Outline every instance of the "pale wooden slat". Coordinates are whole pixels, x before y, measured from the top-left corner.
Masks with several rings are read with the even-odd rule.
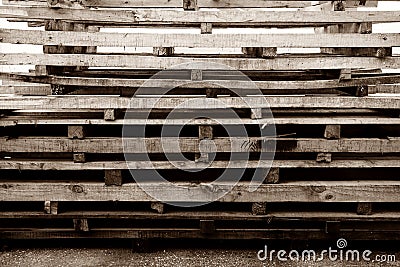
[[[108,161],[96,162],[76,163],[71,161],[43,160],[0,160],[0,169],[33,170],[108,170],[139,169],[176,169],[175,165],[182,169],[201,169],[206,168],[210,169],[221,168],[267,168],[271,167],[288,169],[297,168],[337,169],[338,168],[354,169],[371,168],[400,168],[400,160],[392,159],[381,159],[379,160],[334,160],[330,163],[321,163],[309,160],[274,160],[272,164],[268,161],[214,161],[210,163],[206,162],[193,162],[189,161],[183,162],[171,161],[137,161],[133,162],[119,161]]]
[[[47,83],[72,86],[116,87],[149,87],[157,85],[157,88],[174,88],[179,86],[183,88],[225,88],[246,90],[249,86],[249,81],[244,81],[231,79],[225,80],[207,80],[192,82],[185,84],[190,80],[162,79],[135,79],[113,78],[70,77],[62,76],[37,76],[21,73],[0,73],[0,78],[27,82],[40,83]],[[400,83],[400,75],[383,75],[370,77],[354,78],[350,80],[340,81],[338,79],[330,80],[293,81],[285,81],[283,84],[282,81],[252,81],[251,83],[261,90],[294,89],[318,89],[350,87],[361,85],[383,85],[378,88],[372,88],[373,92],[389,92],[393,93],[400,92],[399,86],[394,85],[390,88],[386,88],[392,83]]]
[[[260,119],[256,120],[243,118],[239,119],[234,119],[218,118],[218,122],[213,119],[183,119],[170,119],[166,120],[162,119],[146,119],[145,116],[134,118],[130,115],[128,119],[119,119],[112,121],[107,121],[103,119],[89,119],[85,118],[86,113],[81,119],[72,118],[60,119],[41,117],[28,118],[21,116],[7,116],[0,119],[0,126],[31,125],[184,125],[182,124],[191,125],[269,125],[273,124],[278,125],[396,125],[400,124],[400,118],[392,118],[385,116],[374,116],[372,117],[363,115],[357,116],[339,116],[333,117],[332,115],[324,117],[318,116],[306,115],[294,117],[278,117],[274,114],[274,119]]]
[[[200,153],[199,147],[200,141],[196,138],[189,137],[185,138],[155,138],[116,138],[99,138],[71,139],[60,137],[20,137],[16,139],[3,138],[0,138],[0,150],[4,152],[16,153],[17,152],[59,152],[70,153],[74,152],[101,153],[183,153]],[[400,138],[383,139],[373,138],[356,138],[332,140],[313,138],[279,138],[270,140],[276,140],[278,144],[276,148],[276,152],[298,152],[361,153],[395,153],[399,151],[400,145]],[[253,137],[247,138],[243,137],[231,138],[232,139],[219,137],[209,141],[202,141],[207,152],[213,152],[212,150],[208,151],[208,144],[214,143],[218,152],[257,152],[261,151],[259,140],[267,140],[266,138],[259,138]],[[269,145],[268,140],[262,149],[265,152],[275,151],[274,147]]]
[[[221,0],[217,1],[213,0],[198,0],[198,7],[203,8],[230,8],[234,7],[257,8],[278,8],[282,7],[299,8],[307,7],[312,5],[312,1],[276,1],[254,0],[247,1],[235,0]],[[84,7],[109,7],[120,8],[124,7],[144,8],[182,8],[182,0],[131,0],[84,0],[79,3]],[[47,6],[47,1],[41,0],[3,0],[4,5],[34,6]]]
[[[345,11],[341,12],[327,11],[318,12],[314,11],[274,11],[254,9],[235,9],[203,10],[192,12],[181,10],[147,9],[119,10],[97,10],[75,9],[65,9],[61,12],[56,9],[50,9],[42,7],[0,7],[0,18],[11,18],[32,20],[39,19],[49,20],[54,19],[67,20],[83,22],[92,22],[108,24],[128,24],[132,25],[144,23],[163,23],[176,24],[199,23],[230,24],[240,23],[246,25],[250,25],[260,23],[264,25],[315,25],[340,23],[371,22],[379,23],[399,21],[399,11]]]
[[[230,190],[231,185],[221,184],[208,184],[202,183],[195,187],[191,184],[185,183],[177,183],[174,189],[167,190],[159,184],[147,184],[149,190],[155,192],[166,201],[188,201],[181,196],[191,196],[191,201],[206,201],[212,196],[211,192],[226,192],[227,194],[217,201],[224,202],[367,202],[398,202],[398,197],[400,193],[400,181],[326,181],[308,182],[290,182],[283,184],[276,184],[262,185],[255,192],[250,192],[248,183],[239,183]],[[41,183],[29,182],[9,182],[4,186],[0,188],[0,201],[7,201],[94,201],[155,201],[136,184],[124,184],[118,187],[105,187],[103,183],[81,183],[45,182]]]
[[[196,98],[176,97],[160,98],[162,99],[141,97],[131,98],[112,96],[64,96],[66,97],[48,96],[29,97],[17,96],[13,97],[5,96],[0,98],[0,109],[85,109],[146,109],[162,108],[187,109],[216,109],[239,108],[267,108],[269,104],[269,108],[361,108],[400,109],[400,96],[364,97],[360,98],[352,97],[334,97],[306,96],[279,96],[257,97],[223,97],[216,99],[201,97]]]
[[[119,47],[186,47],[221,48],[260,47],[299,48],[342,47],[387,47],[400,46],[400,34],[366,34],[362,35],[358,34],[195,34],[173,33],[166,34],[136,33],[75,32],[67,31],[38,31],[7,29],[0,29],[0,34],[4,43],[23,44],[51,45],[76,46],[96,46]]]
[[[44,65],[67,66],[111,67],[121,67],[147,69],[154,69],[179,68],[179,64],[195,63],[189,67],[195,69],[211,69],[222,68],[214,64],[222,64],[237,70],[294,70],[317,69],[342,69],[350,66],[353,68],[382,68],[391,69],[400,68],[400,57],[388,57],[383,59],[372,57],[349,57],[327,56],[306,56],[278,57],[274,59],[239,58],[221,57],[212,58],[200,57],[158,57],[142,55],[105,55],[99,54],[95,55],[87,54],[0,54],[0,64],[5,65]]]

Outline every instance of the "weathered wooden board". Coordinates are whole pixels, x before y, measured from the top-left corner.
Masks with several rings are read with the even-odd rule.
[[[0,18],[11,18],[31,20],[43,19],[44,20],[50,20],[54,19],[105,24],[123,24],[136,25],[149,23],[170,24],[207,23],[212,23],[216,25],[226,24],[230,25],[235,24],[251,25],[256,24],[269,25],[273,26],[280,25],[319,25],[341,23],[372,22],[378,23],[393,22],[399,21],[400,11],[344,11],[340,12],[328,11],[323,11],[319,12],[313,11],[275,11],[255,9],[230,9],[202,10],[194,12],[189,12],[182,10],[154,9],[110,10],[65,9],[50,9],[42,7],[11,7],[0,7]]]
[[[310,114],[302,116],[291,117],[287,115],[283,117],[279,117],[269,118],[264,118],[255,120],[248,118],[234,119],[218,118],[218,121],[213,119],[200,118],[187,120],[189,119],[148,119],[146,115],[139,116],[135,119],[129,114],[126,119],[119,119],[111,121],[107,121],[103,119],[90,119],[85,117],[86,113],[79,118],[49,118],[45,115],[32,117],[7,115],[6,117],[0,119],[0,126],[33,125],[185,125],[260,125],[346,125],[400,125],[400,118],[392,118],[385,116],[369,116],[362,114],[359,116],[333,116],[331,113],[328,117],[314,116]]]
[[[138,97],[132,98],[113,96],[31,96],[4,96],[0,98],[0,109],[86,109],[159,109],[172,108],[185,110],[186,109],[217,109],[240,108],[362,108],[385,109],[400,109],[400,96],[362,97],[364,98],[346,97],[294,96],[241,97],[223,97],[215,99],[200,97],[196,98],[192,97],[163,97],[159,99],[155,97]]]
[[[71,161],[53,160],[0,160],[0,169],[33,170],[112,170],[135,169],[177,169],[176,165],[181,169],[202,169],[207,168],[211,169],[222,168],[267,168],[271,167],[288,169],[295,168],[306,168],[329,169],[345,168],[349,169],[392,168],[400,168],[400,159],[370,159],[368,160],[334,160],[330,163],[320,163],[313,160],[274,160],[272,164],[268,161],[214,161],[210,163],[206,162],[181,162],[175,161],[171,162],[167,161],[128,161],[101,161],[81,163],[76,163]]]
[[[380,181],[322,181],[288,182],[284,184],[274,184],[262,185],[254,192],[249,191],[249,184],[244,182],[238,183],[231,191],[232,184],[219,184],[201,183],[196,185],[189,183],[177,183],[175,189],[166,190],[163,185],[147,183],[147,188],[161,197],[166,201],[182,201],[181,196],[190,196],[193,202],[205,200],[209,197],[213,197],[213,192],[226,192],[226,195],[219,199],[220,202],[398,202],[398,197],[400,193],[400,181]],[[0,201],[42,201],[46,200],[55,201],[154,201],[138,184],[131,183],[116,187],[108,187],[101,183],[81,183],[47,182],[40,183],[30,182],[4,182],[0,189]]]
[[[194,63],[191,65],[185,65],[185,68],[200,69],[212,69],[221,68],[225,65],[238,70],[296,70],[319,69],[342,69],[351,66],[354,68],[376,68],[393,69],[400,68],[400,57],[396,56],[383,58],[367,57],[350,57],[328,56],[281,56],[270,60],[253,58],[237,57],[226,55],[213,58],[207,57],[190,57],[190,55],[184,57],[180,56],[172,57],[157,57],[145,55],[129,54],[124,55],[84,54],[0,54],[0,65],[37,65],[74,66],[101,67],[127,67],[141,69],[150,69],[183,68],[178,64],[187,64]]]
[[[234,0],[198,0],[196,5],[200,8],[230,8],[234,7],[249,8],[281,8],[285,7],[292,8],[301,8],[316,5],[310,1],[280,1],[252,0],[248,1]],[[83,7],[109,7],[126,8],[130,7],[139,8],[182,8],[183,0],[139,0],[83,0],[78,3]],[[47,1],[43,0],[3,0],[4,5],[34,6],[47,6]]]
[[[0,151],[7,152],[60,152],[77,153],[81,152],[92,153],[183,153],[199,153],[200,139],[191,137],[174,138],[170,137],[158,138],[121,138],[109,137],[77,139],[71,139],[60,137],[21,137],[13,139],[3,136],[0,140]],[[204,152],[215,152],[211,143],[215,144],[216,151],[221,152],[268,152],[272,151],[281,152],[315,152],[338,153],[344,152],[353,153],[395,153],[399,151],[400,147],[400,138],[381,139],[375,138],[358,138],[331,140],[315,138],[273,138],[241,137],[229,138],[219,137],[212,140],[202,140]],[[268,140],[277,140],[276,151],[274,146],[269,145]],[[261,140],[266,141],[265,145],[261,148]]]
[[[19,81],[35,83],[44,83],[64,85],[68,86],[109,87],[127,87],[136,88],[141,87],[174,88],[178,86],[182,88],[222,88],[243,90],[252,89],[250,85],[255,85],[254,88],[258,88],[262,90],[278,90],[291,89],[295,90],[308,89],[327,89],[349,87],[364,85],[370,85],[400,83],[400,75],[382,75],[370,77],[354,78],[350,80],[340,81],[338,79],[330,80],[311,80],[303,81],[299,80],[285,81],[261,81],[257,80],[249,82],[250,81],[236,80],[233,76],[230,80],[228,76],[226,80],[211,80],[193,81],[181,79],[151,79],[150,81],[147,79],[107,78],[97,77],[83,77],[51,76],[35,76],[30,74],[18,73],[0,73],[0,78]],[[398,85],[385,89],[385,85],[379,88],[375,88],[374,92],[400,92],[399,86]]]
[[[225,34],[205,34],[171,33],[166,34],[138,33],[82,32],[72,31],[48,31],[5,29],[0,29],[0,33],[3,43],[22,44],[51,45],[76,46],[95,46],[118,47],[183,47],[216,48],[265,47],[294,48],[346,47],[389,47],[400,46],[400,33],[373,34],[363,34],[365,35],[346,33],[348,34],[290,34],[243,34],[239,33]]]

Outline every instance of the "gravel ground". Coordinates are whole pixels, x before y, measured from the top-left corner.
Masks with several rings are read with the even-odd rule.
[[[313,262],[291,262],[293,263],[275,261],[271,262],[262,262],[256,257],[257,249],[221,249],[189,248],[185,249],[179,248],[170,248],[147,253],[134,253],[130,248],[22,248],[12,248],[4,251],[0,252],[0,266],[4,267],[13,266],[73,266],[175,266],[173,267],[184,266],[192,267],[199,266],[284,266],[298,266],[302,267],[315,266],[400,266],[400,259],[398,263],[385,263],[345,262],[333,262],[326,260],[317,263]],[[400,258],[400,254],[396,253],[396,258]]]
[[[399,242],[394,243],[386,242],[382,243],[372,242],[349,242],[347,249],[357,249],[362,252],[367,248],[373,252],[371,259],[378,255],[395,255],[397,262],[386,262],[382,263],[359,261],[331,261],[327,258],[319,262],[302,261],[296,262],[283,262],[276,259],[272,261],[260,261],[257,257],[257,252],[266,245],[271,249],[279,250],[284,248],[287,252],[295,248],[299,251],[306,249],[312,249],[320,253],[321,249],[326,249],[330,246],[337,249],[334,241],[326,243],[292,242],[283,243],[279,241],[275,243],[271,241],[201,241],[197,240],[187,241],[157,241],[150,244],[151,251],[144,253],[133,252],[130,246],[132,242],[119,240],[87,242],[80,240],[72,240],[71,242],[59,241],[19,241],[0,251],[0,267],[23,266],[50,266],[161,266],[187,267],[204,266],[282,266],[298,266],[302,267],[331,266],[400,266],[400,249]]]

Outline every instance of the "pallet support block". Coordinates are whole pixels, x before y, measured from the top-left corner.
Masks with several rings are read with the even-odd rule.
[[[214,220],[200,220],[200,233],[203,234],[210,234],[214,233],[216,229],[215,230],[215,225]]]
[[[122,171],[120,170],[105,170],[105,185],[108,186],[116,185],[117,186],[121,186],[123,182],[122,175]]]
[[[255,215],[266,215],[267,213],[267,203],[265,202],[254,202],[256,203],[252,203],[252,214]]]
[[[156,56],[170,56],[174,54],[174,47],[153,47],[153,55]]]
[[[340,221],[326,221],[325,226],[325,233],[328,234],[336,234],[340,233]]]
[[[89,232],[89,227],[88,220],[86,219],[73,219],[73,222],[75,231],[84,232]]]
[[[329,139],[340,139],[341,135],[341,125],[326,125],[324,133],[324,138]]]
[[[359,202],[361,203],[357,203],[357,214],[360,215],[371,215],[373,211],[372,212],[373,206],[372,208],[372,203],[364,202]]]
[[[317,156],[316,161],[319,162],[324,163],[328,163],[332,162],[332,154],[330,153],[318,153]]]
[[[153,202],[150,204],[150,208],[155,211],[159,214],[163,214],[165,211],[165,204],[160,202]]]
[[[202,70],[196,69],[192,70],[191,71],[191,80],[194,81],[202,81],[203,79],[203,74]]]
[[[251,57],[267,58],[272,59],[276,57],[277,55],[277,48],[275,47],[242,47],[242,53]]]
[[[44,206],[44,212],[47,214],[57,215],[58,213],[58,202],[56,201],[45,201]]]
[[[212,23],[201,23],[200,28],[201,26],[201,34],[212,34]]]
[[[262,119],[262,109],[260,108],[255,108],[251,109],[251,119],[255,120],[256,119]]]
[[[112,121],[116,120],[121,112],[121,110],[115,109],[105,109],[104,112],[104,120],[107,121]]]
[[[73,161],[76,163],[85,163],[86,161],[86,157],[85,153],[74,153],[73,156]]]
[[[270,169],[265,180],[266,183],[271,184],[275,184],[279,183],[279,175],[280,169],[278,168],[270,168]]]
[[[184,10],[193,11],[198,9],[197,0],[183,0],[183,8]]]
[[[200,125],[199,128],[199,140],[212,140],[213,138],[213,127],[210,125]],[[209,162],[210,160],[209,153],[205,152],[200,152],[202,153],[196,153],[195,156],[195,161],[198,162]]]
[[[86,137],[86,131],[85,126],[68,126],[68,138],[75,139],[82,139]]]

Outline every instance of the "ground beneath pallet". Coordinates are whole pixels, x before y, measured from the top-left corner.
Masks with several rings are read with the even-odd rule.
[[[0,253],[0,266],[88,266],[188,266],[192,267],[197,266],[274,266],[334,266],[400,266],[400,261],[388,263],[367,263],[362,261],[358,262],[332,261],[328,259],[318,262],[294,262],[290,264],[276,260],[269,262],[258,260],[256,255],[257,251],[245,249],[236,250],[230,249],[168,249],[147,253],[133,253],[131,249],[125,248],[61,248],[53,248],[49,249],[41,248],[30,248],[26,249],[11,249]],[[400,259],[400,253],[397,252],[395,257]],[[383,255],[388,253],[373,251]]]

